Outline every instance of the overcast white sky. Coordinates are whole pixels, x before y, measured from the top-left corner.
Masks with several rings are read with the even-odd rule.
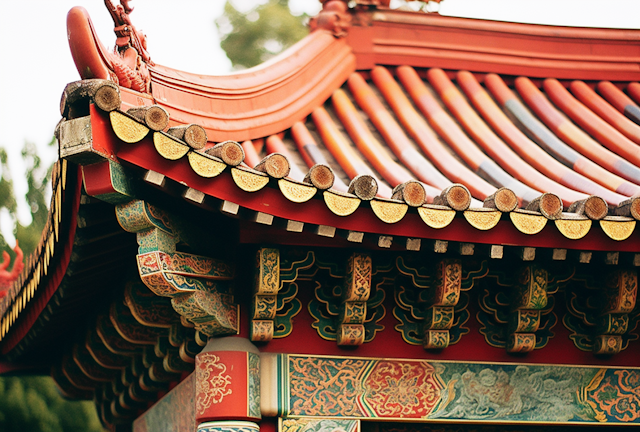
[[[2,44],[0,68],[0,146],[7,149],[19,205],[19,219],[24,223],[29,223],[29,212],[21,198],[26,191],[23,166],[20,154],[24,141],[29,140],[37,144],[44,162],[47,166],[57,158],[57,149],[46,146],[53,134],[54,128],[59,119],[59,99],[66,83],[79,79],[66,42],[66,14],[71,7],[78,5],[83,6],[89,11],[96,29],[105,46],[110,47],[114,44],[113,24],[102,0],[0,0],[4,19],[0,29]],[[200,74],[219,75],[230,72],[230,63],[221,49],[214,21],[223,11],[225,0],[132,0],[131,5],[135,7],[132,17],[133,23],[147,35],[149,52],[156,63]],[[640,0],[445,0],[440,6],[440,14],[447,15],[547,24],[598,27],[640,28]],[[306,12],[313,15],[320,9],[319,0],[291,0],[292,7],[297,13]],[[6,213],[0,212],[0,230],[12,244],[11,221]],[[234,0],[237,7],[247,10],[267,0]]]

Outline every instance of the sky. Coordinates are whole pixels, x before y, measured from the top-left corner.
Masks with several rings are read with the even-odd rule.
[[[48,166],[57,159],[57,148],[45,145],[51,140],[55,126],[60,119],[59,106],[60,97],[66,84],[79,79],[66,39],[66,14],[74,6],[83,6],[88,10],[99,37],[107,48],[115,43],[112,20],[102,0],[0,0],[4,18],[0,31],[2,59],[0,65],[0,146],[7,150],[18,203],[18,218],[22,224],[30,224],[30,213],[22,198],[26,192],[25,171],[20,154],[25,139],[36,144],[44,164]],[[222,75],[230,72],[231,64],[219,45],[219,39],[214,22],[223,12],[225,0],[131,0],[130,5],[135,8],[131,16],[134,25],[147,35],[149,52],[155,63],[191,72],[210,75]],[[454,16],[556,25],[596,27],[640,28],[640,0],[444,0],[439,7],[440,14]],[[318,0],[290,0],[294,14],[305,12],[314,16],[321,6]],[[6,211],[0,211],[0,231],[9,243],[13,243],[12,229],[13,223]],[[246,11],[267,0],[232,0],[238,9]]]

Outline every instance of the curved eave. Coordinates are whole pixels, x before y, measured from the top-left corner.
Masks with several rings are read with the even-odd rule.
[[[214,198],[272,217],[348,231],[371,233],[412,239],[416,238],[466,242],[503,245],[601,251],[640,252],[636,223],[632,218],[610,219],[613,224],[630,224],[631,229],[625,237],[616,240],[606,231],[607,222],[590,221],[586,217],[569,215],[557,221],[546,221],[541,214],[534,212],[517,212],[510,215],[486,208],[471,208],[437,227],[438,221],[445,217],[444,213],[453,210],[436,206],[425,206],[414,210],[400,201],[378,198],[369,202],[361,201],[352,195],[326,191],[314,191],[301,203],[285,191],[289,188],[305,191],[313,186],[286,179],[276,180],[249,168],[239,167],[227,167],[223,162],[209,158],[211,164],[220,165],[214,176],[204,176],[196,172],[202,168],[191,162],[188,154],[198,154],[186,147],[179,157],[165,158],[154,142],[153,133],[147,132],[127,145],[118,139],[109,115],[91,106],[91,125],[94,147],[99,147],[105,156],[113,157],[143,169],[155,172],[182,185]],[[339,209],[333,208],[326,194],[358,201],[349,212],[341,215]],[[443,212],[430,219],[432,212]],[[531,229],[536,224],[540,225],[538,229]],[[278,182],[288,182],[285,186]]]
[[[157,103],[167,109],[172,120],[179,124],[197,123],[206,128],[210,141],[239,140],[254,139],[283,131],[302,119],[323,102],[341,85],[355,69],[355,57],[343,39],[337,39],[325,31],[318,31],[309,35],[288,50],[269,62],[242,72],[225,76],[201,76],[187,73],[160,66],[151,67],[152,94]]]
[[[8,291],[7,295],[0,300],[0,356],[4,356],[11,352],[30,330],[58,288],[70,262],[76,228],[76,219],[82,182],[78,178],[79,168],[73,164],[70,168],[71,172],[67,171],[67,161],[61,160],[54,167],[52,177],[53,194],[47,222],[36,250],[28,256],[24,270]]]
[[[345,40],[336,38],[327,31],[321,30],[312,33],[284,52],[264,64],[244,71],[223,76],[211,76],[197,75],[158,65],[149,65],[151,80],[151,95],[156,103],[168,110],[172,120],[172,125],[195,123],[205,127],[210,141],[239,140],[254,139],[283,131],[310,114],[312,110],[322,103],[355,71],[356,59]],[[90,17],[84,8],[76,7],[69,12],[67,20],[69,44],[77,68],[82,79],[96,78],[110,80],[112,75],[109,55],[95,33]],[[123,91],[123,104],[124,108],[140,105],[140,100],[136,94]]]
[[[358,70],[368,70],[377,65],[410,65],[416,67],[437,67],[445,69],[490,72],[508,75],[547,78],[622,81],[636,81],[640,79],[640,30],[630,30],[577,28],[501,22],[449,17],[432,14],[387,10],[388,11],[357,12],[360,17],[349,31],[347,42],[351,45],[358,60],[357,65]]]

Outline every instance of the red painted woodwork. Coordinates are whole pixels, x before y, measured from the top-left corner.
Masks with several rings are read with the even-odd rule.
[[[280,218],[318,225],[328,225],[341,229],[403,237],[435,239],[466,242],[470,239],[477,243],[600,251],[640,252],[640,242],[631,240],[639,238],[640,233],[634,232],[631,239],[624,242],[617,242],[607,237],[602,230],[593,229],[581,240],[570,240],[565,237],[550,223],[538,234],[531,236],[519,232],[509,220],[503,220],[494,228],[488,231],[480,231],[474,228],[462,218],[457,218],[446,228],[439,230],[433,229],[424,224],[417,213],[409,213],[398,224],[387,224],[376,217],[364,202],[350,217],[341,217],[332,213],[321,199],[314,199],[302,204],[294,203],[285,198],[277,188],[268,186],[255,193],[246,192],[237,187],[229,174],[224,172],[215,178],[209,179],[198,176],[191,168],[187,160],[169,161],[158,154],[150,138],[146,138],[134,145],[122,145],[112,130],[108,117],[92,106],[91,116],[94,144],[111,154],[117,155],[118,159],[144,169],[163,173],[166,177],[219,199],[234,202],[245,208],[268,213]]]
[[[67,171],[67,187],[65,191],[64,203],[68,211],[67,225],[62,225],[61,230],[62,236],[59,241],[57,248],[62,252],[56,255],[56,261],[52,262],[47,277],[42,280],[34,298],[29,302],[29,306],[21,315],[2,342],[0,354],[7,354],[24,338],[38,318],[59,286],[64,276],[71,257],[77,224],[76,219],[80,203],[80,196],[82,183],[80,179],[80,168],[73,169],[70,165]]]
[[[281,339],[274,339],[267,344],[258,346],[262,352],[286,353],[293,352],[300,354],[350,356],[384,358],[403,358],[460,361],[479,361],[512,363],[530,363],[553,364],[617,366],[640,367],[640,358],[637,354],[638,350],[638,341],[634,342],[625,350],[613,356],[606,357],[596,356],[591,352],[577,350],[569,338],[569,331],[559,322],[553,328],[554,336],[544,348],[527,353],[526,356],[509,354],[504,348],[490,347],[478,330],[479,326],[475,318],[478,311],[477,303],[472,299],[469,304],[470,320],[464,325],[471,331],[464,335],[459,343],[452,345],[441,351],[425,351],[421,345],[409,345],[403,340],[400,332],[393,329],[398,322],[392,312],[394,305],[393,296],[388,296],[385,300],[386,315],[380,323],[385,329],[377,333],[374,341],[355,347],[339,347],[336,342],[322,339],[312,327],[313,318],[305,307],[294,319],[293,330],[288,337]],[[312,298],[314,290],[314,282],[299,282],[299,298],[304,305]],[[560,316],[565,313],[562,301],[557,301],[554,311]],[[314,343],[303,343],[311,340]]]
[[[578,28],[499,22],[440,16],[436,14],[425,14],[394,10],[377,10],[369,12],[360,11],[349,31],[347,39],[357,58],[357,70],[370,70],[376,65],[427,67],[497,73],[516,76],[521,75],[544,78],[599,80],[622,81],[640,80],[640,30],[626,30]]]
[[[250,140],[281,132],[301,120],[330,96],[334,89],[340,86],[355,69],[355,58],[344,39],[336,39],[329,31],[319,30],[308,36],[286,51],[265,64],[237,73],[225,76],[208,76],[193,74],[158,65],[147,64],[151,78],[151,93],[156,103],[167,109],[171,118],[171,125],[197,123],[206,129],[209,140],[216,142],[232,139],[239,141]],[[95,78],[115,80],[114,76],[115,54],[109,53],[97,38],[86,9],[77,6],[70,11],[67,20],[70,48],[80,75],[83,79]],[[128,96],[127,101],[129,105],[148,105],[144,97],[134,101]]]

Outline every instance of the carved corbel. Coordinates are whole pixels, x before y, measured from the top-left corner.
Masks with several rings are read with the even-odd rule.
[[[117,219],[124,230],[136,233],[139,247],[136,259],[140,277],[143,283],[157,295],[170,297],[173,308],[197,330],[208,336],[218,336],[238,333],[238,307],[233,301],[228,281],[234,278],[233,267],[226,262],[188,253],[176,252],[176,244],[180,237],[170,217],[163,211],[143,201],[135,200],[116,207]]]
[[[435,281],[430,306],[426,312],[424,323],[423,347],[426,349],[442,349],[448,347],[450,340],[449,330],[453,326],[454,318],[454,308],[458,303],[460,297],[462,277],[462,268],[461,261],[457,259],[445,259],[438,263],[434,277]]]
[[[251,331],[251,341],[269,341],[273,338],[274,328],[274,321],[276,314],[277,295],[280,288],[280,254],[278,249],[272,248],[261,248],[257,251],[256,258],[256,266],[255,287],[252,304]]]
[[[617,270],[609,274],[605,282],[606,284],[603,307],[597,322],[593,350],[594,354],[615,354],[621,351],[623,347],[623,336],[629,329],[629,315],[635,308],[637,296],[637,271]]]
[[[308,252],[302,259],[282,257],[279,249],[271,248],[259,248],[256,254],[254,292],[252,301],[250,339],[255,342],[268,342],[274,338],[285,337],[292,331],[292,319],[301,310],[302,304],[296,297],[298,288],[295,282],[298,278],[300,271],[310,268],[315,262],[314,252]]]
[[[309,22],[309,25],[312,32],[319,30],[328,30],[337,38],[345,37],[351,24],[352,18],[348,10],[347,0],[320,0],[323,4],[323,8],[317,16],[312,18]]]
[[[338,345],[347,346],[360,345],[364,342],[365,336],[365,331],[364,324],[367,314],[367,303],[371,293],[372,261],[370,256],[366,254],[354,253],[348,259],[345,281],[340,309],[339,320],[339,324],[337,334],[337,341]]]
[[[531,264],[513,272],[506,268],[502,271],[491,272],[490,276],[495,282],[486,284],[479,298],[479,303],[482,310],[477,316],[481,326],[480,332],[491,346],[504,348],[511,353],[526,353],[536,349],[543,348],[554,335],[551,330],[557,322],[557,318],[553,311],[555,300],[553,296],[561,285],[565,284],[574,274],[573,268],[568,268],[566,272],[551,273],[545,268]]]
[[[393,315],[400,321],[395,330],[400,331],[405,341],[410,344],[421,345],[426,349],[442,349],[459,341],[461,337],[469,331],[464,325],[469,318],[468,305],[468,296],[464,292],[472,288],[476,280],[485,276],[487,272],[486,261],[481,262],[479,268],[463,271],[461,259],[443,259],[431,265],[420,267],[408,259],[399,256],[396,262],[397,270],[410,280],[403,279],[398,280],[395,293],[396,306]]]
[[[566,328],[571,331],[570,337],[578,349],[601,355],[614,355],[627,348],[630,341],[638,338],[634,331],[640,318],[640,311],[636,310],[637,288],[637,274],[635,270],[618,269],[606,274],[603,278],[590,275],[580,275],[576,279],[585,283],[582,287],[574,284],[573,289],[567,292],[567,307],[569,312],[565,315],[563,322]]]
[[[535,265],[529,265],[521,269],[518,280],[514,288],[514,295],[511,304],[512,311],[509,316],[509,321],[507,345],[507,351],[513,353],[530,352],[536,348],[536,332],[540,326],[541,311],[547,307],[548,300],[547,295],[548,274],[546,270]]]

